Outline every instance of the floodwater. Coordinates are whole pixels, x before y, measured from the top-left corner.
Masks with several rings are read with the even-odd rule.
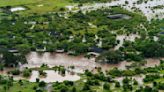
[[[63,76],[59,74],[53,70],[46,70],[44,71],[48,74],[46,75],[48,76],[40,78],[39,75],[38,71],[32,71],[32,75],[31,76],[28,80],[31,82],[35,82],[36,80],[36,78],[38,78],[42,81],[44,81],[48,83],[59,81],[57,82],[63,82],[64,80],[75,81],[80,79],[80,76],[77,74],[80,73],[85,73],[83,72],[87,69],[93,72],[96,71],[96,67],[101,67],[104,72],[113,68],[116,67],[119,69],[125,70],[126,68],[126,66],[128,66],[132,64],[132,62],[122,61],[121,63],[117,64],[102,64],[95,62],[95,58],[89,58],[91,59],[86,58],[81,55],[82,56],[72,56],[68,55],[65,53],[52,53],[46,52],[41,54],[36,52],[32,52],[28,54],[27,57],[28,64],[21,65],[21,68],[26,67],[32,68],[35,67],[39,67],[43,64],[46,64],[51,67],[55,66],[59,66],[61,65],[66,67],[66,72],[65,76]],[[159,65],[160,63],[159,59],[146,59],[147,62],[145,66],[143,67],[152,67],[156,65]],[[135,79],[141,84],[142,84],[141,79],[142,81],[142,77],[134,76]],[[0,73],[1,74],[8,75],[7,72],[8,71],[13,70],[11,69],[5,69],[5,71],[1,72]],[[25,79],[27,79],[20,76],[14,76],[14,80]],[[70,66],[75,66],[75,68],[73,69],[67,68]],[[116,80],[122,80],[122,78],[116,78]],[[71,72],[75,72],[73,76]],[[69,70],[70,72],[68,72]],[[162,59],[163,61],[163,58]]]
[[[71,75],[70,73],[66,72],[67,73],[63,76],[59,74],[60,73],[53,71],[55,70],[47,70],[43,71],[46,72],[47,76],[43,78],[40,78],[39,77],[39,72],[37,71],[32,71],[32,74],[29,80],[31,82],[36,82],[37,77],[38,78],[41,80],[39,81],[43,81],[47,83],[54,82],[58,82],[56,81],[61,82],[62,82],[66,80],[71,81],[76,81],[80,79],[80,76],[76,75],[78,74]]]
[[[83,70],[89,69],[90,70],[94,68],[95,66],[96,68],[96,63],[94,61],[96,60],[93,58],[89,59],[85,58],[82,56],[72,56],[68,55],[65,53],[51,53],[47,52],[40,54],[36,52],[32,52],[28,54],[27,57],[28,64],[23,65],[23,67],[31,67],[29,68],[35,67],[39,67],[43,64],[47,64],[49,67],[60,66],[60,65],[65,67],[74,66],[80,70],[82,69]]]
[[[26,56],[27,58],[27,60],[28,64],[25,64],[20,67],[28,67],[30,68],[39,67],[43,64],[47,64],[50,67],[59,66],[63,66],[67,68],[68,70],[68,67],[72,66],[76,67],[75,68],[71,70],[77,73],[82,73],[87,69],[92,71],[93,70],[97,67],[101,67],[103,71],[104,70],[108,70],[113,68],[116,67],[119,69],[125,70],[127,65],[128,66],[133,63],[131,62],[123,61],[117,64],[104,64],[96,62],[95,63],[95,58],[93,57],[94,58],[89,58],[89,59],[84,57],[83,55],[79,56],[71,56],[65,53],[52,53],[46,52],[41,54],[36,52],[32,52],[30,53]],[[160,59],[158,59],[154,58],[155,59],[150,58],[145,60],[148,62],[146,63],[145,67],[152,67],[156,65],[159,65],[160,63]],[[135,40],[131,38],[129,40],[131,41]],[[164,59],[162,58],[161,58],[162,61]]]
[[[145,67],[152,67],[160,65],[160,60],[164,60],[164,58],[156,59],[157,58],[152,59],[154,58],[152,58],[146,59],[147,63],[145,65]]]
[[[70,72],[66,72],[65,76],[63,76],[59,74],[53,70],[45,70],[45,71],[47,74],[48,75],[44,78],[39,78],[39,74],[38,71],[32,71],[32,74],[29,80],[31,82],[35,82],[36,80],[36,78],[38,78],[42,81],[44,81],[48,83],[53,82],[57,82],[55,81],[62,82],[66,80],[73,81],[75,81],[80,79],[80,76],[76,73],[85,73],[83,72],[87,69],[94,72],[96,67],[101,67],[103,71],[111,69],[115,67],[117,67],[119,69],[126,69],[126,66],[131,64],[131,62],[128,62],[124,61],[118,64],[102,64],[95,62],[95,58],[89,58],[91,59],[85,58],[85,57],[81,55],[82,56],[72,56],[68,55],[65,53],[51,53],[47,52],[40,54],[36,52],[32,52],[28,54],[27,57],[28,64],[22,65],[22,67],[27,67],[31,68],[34,67],[39,67],[43,64],[47,64],[50,67],[58,66],[62,65],[62,66],[66,67],[66,70],[74,72],[74,75],[71,75]],[[75,66],[75,68],[73,69],[67,68],[70,66]],[[17,77],[18,80],[21,77]]]
[[[31,68],[35,67],[39,67],[43,64],[47,64],[49,67],[60,66],[60,65],[65,67],[67,68],[71,66],[73,66],[76,68],[72,70],[77,73],[83,73],[86,69],[90,70],[94,70],[96,67],[100,67],[104,70],[108,70],[114,68],[114,67],[118,67],[120,69],[126,69],[126,66],[130,64],[130,62],[128,62],[124,61],[118,64],[101,64],[97,62],[95,62],[95,58],[94,57],[89,59],[84,57],[83,55],[79,56],[71,56],[65,53],[51,53],[47,52],[40,54],[36,52],[32,52],[27,55],[27,60],[28,64],[25,64],[20,67],[27,67]]]

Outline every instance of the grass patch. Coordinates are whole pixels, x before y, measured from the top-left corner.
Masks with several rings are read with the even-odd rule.
[[[20,85],[17,81],[15,82],[14,82],[13,86],[12,86],[8,89],[6,91],[4,90],[4,86],[2,85],[1,84],[0,89],[1,91],[0,92],[36,92],[33,88],[38,85],[36,84],[38,83],[32,83],[27,81],[23,81],[23,85]],[[44,92],[45,92],[45,91],[44,90]]]
[[[73,0],[0,0],[0,7],[10,6],[13,7],[20,6],[24,6],[29,8],[29,10],[25,10],[25,11],[18,12],[19,14],[23,14],[28,15],[32,13],[42,14],[42,13],[54,11],[59,10],[61,8],[67,6],[65,5],[69,5],[73,4],[70,2]]]

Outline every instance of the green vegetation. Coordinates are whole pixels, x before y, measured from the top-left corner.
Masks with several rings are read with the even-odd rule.
[[[12,1],[8,0],[4,1],[5,0],[0,0],[0,7],[4,8],[7,7],[17,7],[17,6],[21,7],[21,6],[26,8],[26,10],[22,12],[17,12],[17,13],[22,15],[24,16],[28,16],[35,13],[36,14],[42,14],[48,12],[58,11],[62,8],[63,8],[67,5],[71,5],[73,4],[71,0],[45,0],[47,1],[43,0],[34,0],[36,1],[32,0],[10,0]]]
[[[88,12],[87,14],[83,14],[82,12],[79,12],[67,15],[70,18],[65,18],[65,15],[62,15],[62,13],[51,14],[35,15],[30,16],[26,17],[22,17],[17,15],[12,14],[12,19],[8,20],[2,20],[1,26],[0,29],[3,30],[0,37],[1,37],[0,42],[3,48],[9,49],[13,48],[17,50],[22,53],[27,53],[31,51],[46,51],[53,52],[56,50],[64,49],[65,53],[66,52],[72,51],[74,55],[79,55],[82,53],[87,53],[88,51],[92,51],[91,48],[93,47],[97,47],[106,50],[108,50],[112,48],[118,44],[116,40],[116,33],[112,33],[112,31],[119,32],[123,30],[118,30],[124,28],[123,33],[126,29],[126,33],[134,33],[136,29],[137,26],[141,23],[145,21],[145,18],[140,15],[133,13],[129,13],[129,12],[118,7],[111,7],[111,9],[102,9],[95,11]],[[120,13],[126,14],[132,17],[132,18],[128,20],[124,19],[120,19],[116,20],[108,18],[109,13],[115,14]],[[102,38],[102,46],[97,46],[97,45]],[[90,23],[96,26],[94,28],[89,25],[89,23]],[[95,36],[96,35],[100,38],[96,39],[95,40]],[[83,20],[80,19],[83,18]],[[80,48],[75,48],[78,47]]]
[[[153,7],[153,9],[160,9],[164,7],[164,5],[161,5]]]
[[[43,86],[41,86],[39,85],[43,83],[42,82],[36,83],[29,83],[31,82],[21,80],[17,81],[13,81],[13,79],[11,78],[6,77],[8,76],[0,76],[1,80],[0,78],[0,85],[1,83],[0,88],[1,92],[47,92],[45,91]]]
[[[77,2],[80,3],[90,3],[103,2],[110,2],[114,0],[72,0],[77,3]]]

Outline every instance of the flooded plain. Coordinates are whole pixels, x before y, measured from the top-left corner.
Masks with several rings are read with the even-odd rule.
[[[127,66],[129,66],[134,62],[131,62],[123,61],[117,64],[101,64],[97,62],[95,62],[95,58],[91,58],[89,59],[84,57],[83,55],[79,56],[71,56],[65,53],[51,53],[47,52],[43,53],[32,52],[27,55],[27,59],[28,63],[20,66],[22,67],[19,68],[29,67],[28,68],[40,67],[42,64],[46,64],[50,67],[59,66],[63,66],[66,68],[66,72],[64,76],[60,74],[56,71],[52,70],[45,70],[43,71],[47,74],[46,75],[45,77],[41,77],[39,76],[39,72],[35,70],[33,70],[31,75],[30,78],[25,78],[20,75],[18,76],[13,76],[14,78],[14,80],[25,79],[30,81],[31,82],[35,82],[36,80],[36,78],[38,78],[42,81],[44,81],[48,83],[55,82],[62,82],[66,80],[72,81],[76,81],[80,79],[80,75],[77,74],[85,73],[83,72],[87,69],[93,72],[95,72],[97,67],[101,67],[101,68],[104,72],[107,70],[113,69],[115,67],[119,69],[123,70],[127,69]],[[146,59],[147,62],[144,67],[153,67],[160,64],[160,59],[155,59],[149,58],[151,59]],[[7,77],[8,73],[7,72],[12,70],[14,69],[5,69],[5,70],[0,72],[0,74],[6,75]],[[134,80],[135,79],[141,84],[142,84],[141,80],[143,79],[142,77],[134,76]],[[119,77],[115,79],[118,80],[122,81],[123,78],[121,76],[119,79]],[[76,68],[72,69],[68,68],[71,66],[73,66]],[[164,58],[160,58],[163,60],[164,60]]]
[[[50,67],[59,66],[63,66],[67,68],[71,66],[72,66],[76,67],[72,70],[75,71],[77,73],[81,73],[87,69],[91,71],[98,67],[101,67],[103,71],[104,70],[108,70],[113,68],[116,67],[119,69],[123,69],[122,70],[126,69],[126,66],[130,65],[134,62],[131,62],[123,61],[117,64],[106,64],[106,63],[104,64],[96,62],[95,61],[95,57],[89,58],[85,58],[83,55],[79,56],[72,56],[65,53],[52,53],[46,52],[41,54],[36,52],[32,52],[27,55],[27,61],[28,63],[21,66],[24,67],[28,67],[30,68],[39,67],[43,64],[47,64]],[[156,65],[159,65],[160,63],[160,59],[156,58],[155,59],[149,58],[151,59],[144,59],[148,62],[145,65],[145,67],[152,67]],[[130,39],[131,41],[134,39]]]
[[[32,52],[27,55],[27,60],[28,64],[25,64],[20,67],[28,67],[30,68],[39,67],[43,64],[47,64],[50,67],[59,66],[63,66],[67,68],[71,66],[74,66],[75,68],[75,70],[72,70],[78,73],[81,73],[88,69],[89,70],[91,71],[98,67],[101,67],[103,71],[104,70],[108,70],[113,68],[116,67],[120,69],[126,69],[126,66],[131,64],[131,62],[128,62],[124,61],[118,64],[103,64],[96,62],[95,61],[95,57],[91,58],[85,58],[83,55],[79,56],[71,56],[65,53],[52,53],[46,52],[41,54],[36,52]]]
[[[39,74],[39,72],[37,71],[32,71],[32,74],[29,80],[31,82],[36,82],[37,77],[38,78],[41,80],[39,81],[43,81],[47,83],[54,82],[62,82],[66,80],[71,81],[76,81],[80,79],[80,78],[81,77],[76,74],[73,75],[68,72],[65,73],[65,75],[61,75],[57,72],[56,72],[53,70],[45,70],[44,72],[46,73],[46,77],[45,77],[39,78]]]

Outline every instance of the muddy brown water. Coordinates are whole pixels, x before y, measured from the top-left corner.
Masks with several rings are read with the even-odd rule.
[[[46,52],[41,54],[36,52],[31,52],[26,56],[28,63],[20,66],[22,68],[26,67],[30,68],[39,67],[43,64],[47,64],[50,67],[59,66],[61,65],[67,68],[67,67],[71,66],[75,66],[75,69],[70,70],[76,72],[74,73],[76,74],[72,75],[68,72],[67,71],[65,76],[62,76],[56,72],[52,70],[46,70],[44,71],[48,74],[47,75],[45,78],[41,78],[39,79],[48,83],[53,82],[57,82],[55,81],[61,82],[65,80],[75,81],[80,79],[80,75],[79,77],[78,73],[84,73],[84,70],[89,69],[87,70],[94,71],[95,69],[95,67],[101,67],[103,71],[113,69],[111,68],[117,67],[118,69],[122,69],[122,70],[126,69],[126,66],[131,64],[133,62],[130,62],[124,61],[118,64],[102,64],[95,62],[95,58],[91,58],[89,59],[84,57],[83,55],[79,56],[71,56],[65,53],[52,53]],[[159,59],[147,59],[145,60],[149,62],[144,66],[147,67],[152,67],[156,65],[159,65],[160,63]],[[37,77],[38,78],[39,78],[39,74],[38,71],[32,71],[32,75],[31,76],[28,80],[31,82],[35,82]],[[7,71],[13,70],[11,69],[6,69],[2,72],[1,70],[0,74],[7,75]],[[23,79],[26,79],[21,76],[14,76],[15,81],[16,80]],[[140,77],[136,76],[137,77],[133,77],[142,84],[141,82],[142,78],[140,80]],[[121,81],[122,78],[116,78],[116,79]]]
[[[120,69],[126,69],[126,65],[130,65],[131,63],[132,62],[128,62],[124,61],[118,64],[102,64],[95,62],[95,58],[89,58],[91,59],[85,58],[85,57],[81,55],[82,56],[71,56],[65,53],[51,53],[47,52],[40,54],[36,52],[32,52],[27,55],[27,60],[28,64],[25,64],[21,66],[23,67],[27,67],[31,68],[35,67],[39,67],[43,64],[47,64],[50,67],[59,66],[61,65],[65,67],[74,66],[76,67],[74,68],[78,70],[74,70],[77,71],[81,72],[85,70],[87,70],[85,69],[92,70],[96,68],[96,67],[100,67],[104,70],[108,70],[112,68],[117,67]]]
[[[36,78],[38,78],[41,80],[39,81],[44,81],[48,83],[54,82],[58,82],[56,81],[61,82],[62,82],[66,80],[72,81],[76,81],[80,79],[80,76],[79,76],[75,74],[73,75],[68,72],[67,71],[65,75],[60,75],[59,73],[52,70],[46,70],[43,72],[46,72],[47,76],[43,78],[39,78],[39,73],[38,71],[32,71],[32,74],[29,80],[31,82],[36,82]]]
[[[83,70],[87,70],[85,69],[92,70],[96,68],[94,67],[100,67],[104,70],[108,70],[113,68],[116,67],[119,69],[123,69],[122,70],[126,69],[126,66],[131,64],[132,62],[123,61],[117,64],[101,64],[97,62],[95,62],[95,58],[89,58],[91,59],[86,58],[82,55],[78,56],[71,56],[65,53],[51,53],[47,52],[40,54],[36,52],[32,52],[30,53],[26,56],[27,58],[27,60],[28,64],[25,64],[21,66],[23,67],[27,67],[31,68],[35,67],[39,67],[43,64],[47,64],[50,67],[59,66],[61,65],[65,67],[74,66],[75,66],[75,69],[79,70],[77,71]],[[145,66],[146,67],[152,67],[156,65],[159,65],[160,64],[160,60],[161,59],[164,59],[164,58],[162,58],[158,59],[158,58],[153,59],[151,58],[147,59],[145,59],[147,62]]]

